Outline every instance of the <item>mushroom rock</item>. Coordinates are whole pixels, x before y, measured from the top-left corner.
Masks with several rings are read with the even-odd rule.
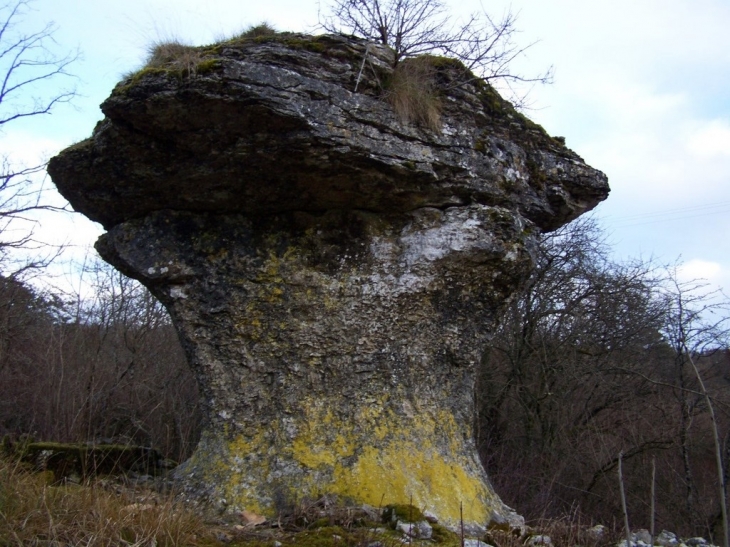
[[[189,49],[186,66],[177,61],[144,69],[119,83],[101,107],[105,115],[90,137],[53,157],[47,168],[59,190],[77,210],[106,227],[96,246],[102,257],[124,273],[142,282],[168,309],[199,383],[206,420],[200,444],[175,474],[191,494],[221,510],[246,510],[270,516],[300,500],[328,493],[371,505],[411,502],[451,525],[459,523],[461,505],[467,527],[505,521],[510,511],[493,490],[478,457],[473,436],[475,371],[501,309],[529,272],[538,234],[562,226],[607,197],[607,178],[514,109],[489,86],[476,82],[457,83],[458,62],[429,57],[440,96],[440,131],[433,131],[399,118],[382,94],[393,66],[391,50],[349,37],[296,35],[286,33]]]

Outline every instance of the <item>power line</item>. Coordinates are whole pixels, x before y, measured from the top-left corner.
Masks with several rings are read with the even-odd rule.
[[[725,201],[716,203],[699,205],[665,210],[632,215],[616,216],[603,216],[604,220],[608,221],[613,225],[617,227],[629,227],[657,223],[673,221],[678,221],[695,218],[730,213],[730,201]]]

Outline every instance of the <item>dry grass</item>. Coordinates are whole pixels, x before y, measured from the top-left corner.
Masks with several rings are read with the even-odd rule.
[[[270,547],[277,544],[313,547],[336,545],[343,547],[367,547],[377,541],[382,547],[397,547],[403,544],[401,534],[383,528],[379,522],[378,515],[325,498],[299,506],[292,515],[261,527],[219,522],[205,522],[202,518],[170,496],[165,497],[148,490],[125,488],[114,482],[100,480],[81,485],[75,484],[52,485],[51,473],[34,473],[26,467],[3,458],[0,462],[0,547],[38,546],[59,547],[82,545],[86,547],[107,546],[160,547],[184,546],[217,547]],[[452,533],[451,542],[440,542],[443,547],[457,547]]]
[[[256,38],[266,36],[272,36],[278,33],[276,29],[271,25],[267,22],[263,22],[256,25],[253,25],[249,27],[237,37],[243,39],[248,38]]]
[[[423,518],[419,510],[408,506],[389,506],[384,509],[350,505],[335,497],[326,496],[317,500],[301,502],[276,520],[256,526],[247,520],[206,523],[200,515],[174,498],[146,489],[128,487],[117,481],[100,479],[82,484],[54,484],[51,472],[33,472],[28,466],[0,457],[0,547],[41,546],[56,547],[81,545],[89,547],[116,545],[143,547],[201,546],[208,547],[270,547],[274,545],[309,547],[337,545],[341,547],[366,547],[376,543],[384,547],[397,547],[404,544],[402,534],[393,530],[388,511],[412,514],[415,521]],[[498,547],[519,547],[544,545],[529,538],[538,535],[548,535],[554,547],[603,547],[617,542],[617,533],[610,533],[603,537],[594,537],[573,515],[567,519],[538,521],[526,538],[512,532],[492,530],[484,539]],[[433,523],[433,539],[426,541],[413,541],[414,545],[440,545],[444,547],[460,547],[459,535]]]
[[[512,532],[493,530],[488,531],[484,539],[487,543],[496,547],[602,547],[610,547],[616,545],[620,539],[620,535],[615,531],[606,530],[605,536],[599,537],[589,531],[589,527],[563,519],[561,520],[546,520],[535,524],[526,536],[521,536]],[[550,542],[541,541],[541,536],[550,538]]]
[[[397,115],[405,122],[413,122],[435,131],[440,131],[441,123],[441,106],[436,85],[436,69],[428,56],[402,60],[395,68],[385,96],[393,107]]]
[[[378,511],[346,506],[334,498],[326,498],[302,504],[290,515],[258,527],[230,522],[206,522],[189,508],[174,500],[151,491],[124,487],[116,482],[99,480],[80,485],[76,484],[51,485],[50,473],[33,473],[30,469],[7,459],[0,460],[0,547],[38,546],[59,547],[82,545],[86,547],[107,546],[158,547],[186,546],[197,547],[271,547],[277,544],[286,546],[315,547],[336,545],[342,547],[367,547],[377,543],[383,547],[403,546],[402,534],[381,524]],[[458,547],[457,534],[441,531],[435,542],[445,547]]]
[[[161,68],[177,70],[184,74],[191,75],[195,74],[198,66],[203,60],[203,54],[200,49],[193,46],[186,45],[176,40],[155,42],[149,47],[147,60],[145,66],[149,68]]]
[[[206,533],[202,520],[169,496],[165,497],[148,493],[142,496],[136,491],[114,492],[99,483],[88,485],[67,484],[51,486],[48,474],[33,473],[21,464],[3,458],[0,462],[0,546],[49,546],[82,545],[91,547],[105,545],[155,546],[194,545]]]

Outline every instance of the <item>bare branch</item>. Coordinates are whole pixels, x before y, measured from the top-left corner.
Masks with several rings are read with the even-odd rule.
[[[32,0],[14,0],[0,5],[0,132],[9,124],[22,119],[51,113],[59,105],[71,101],[77,94],[72,84],[74,77],[69,71],[69,66],[79,58],[78,52],[57,55],[59,47],[53,36],[57,27],[51,22],[35,32],[21,29],[24,17],[31,8]],[[44,202],[44,183],[45,164],[23,166],[7,156],[0,158],[0,274],[7,276],[26,274],[34,268],[45,265],[58,254],[58,249],[52,250],[34,237],[37,220],[34,214],[39,211],[66,211],[66,207],[60,207]],[[12,250],[23,250],[26,256],[20,260],[9,257]],[[43,248],[42,256],[29,257],[28,251],[36,254]]]
[[[75,97],[76,91],[74,86],[56,89],[49,96],[39,85],[51,82],[59,84],[74,78],[68,70],[69,66],[79,58],[78,52],[72,52],[65,55],[59,55],[53,52],[58,46],[52,35],[56,30],[54,23],[49,23],[39,31],[30,33],[19,32],[16,28],[29,7],[29,0],[18,0],[0,7],[0,13],[5,13],[0,24],[0,126],[17,119],[50,113],[57,105],[68,102]]]
[[[389,46],[394,50],[394,65],[406,58],[424,54],[441,55],[455,58],[462,62],[466,68],[461,83],[477,78],[489,83],[498,81],[505,86],[518,106],[525,104],[524,95],[515,91],[514,85],[526,83],[550,83],[552,79],[552,67],[540,75],[528,76],[514,72],[511,67],[514,61],[525,53],[535,42],[521,47],[514,42],[517,16],[508,10],[501,19],[494,19],[485,11],[471,15],[461,23],[454,22],[447,12],[446,6],[442,0],[332,0],[329,16],[320,17],[320,25],[328,32],[356,35]]]

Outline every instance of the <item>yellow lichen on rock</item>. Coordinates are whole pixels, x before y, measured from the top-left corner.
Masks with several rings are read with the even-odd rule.
[[[485,525],[493,510],[501,508],[501,501],[489,490],[481,465],[470,456],[473,452],[469,437],[448,411],[419,412],[412,415],[397,412],[389,405],[390,397],[384,396],[349,416],[332,410],[344,407],[339,397],[308,398],[299,402],[297,410],[286,422],[272,423],[249,435],[237,435],[230,439],[224,430],[219,438],[207,435],[186,468],[205,483],[224,485],[213,495],[213,501],[237,511],[244,509],[271,517],[275,516],[282,500],[291,505],[326,494],[335,494],[345,500],[377,506],[384,504],[412,504],[436,514],[446,525],[458,526],[461,506],[465,522]],[[279,445],[275,459],[266,457],[269,446]]]
[[[256,454],[264,441],[264,435],[261,431],[252,438],[241,436],[227,442],[222,442],[220,438],[208,432],[201,439],[199,448],[181,470],[183,474],[197,475],[201,483],[221,485],[222,489],[209,492],[209,500],[215,507],[232,507],[238,510],[246,510],[260,514],[272,514],[261,501],[261,494],[256,487],[249,486],[251,479],[261,474],[266,475],[265,462],[257,462],[258,471],[253,475],[247,465],[240,464],[248,454]]]
[[[461,463],[451,461],[434,450],[426,450],[411,443],[400,444],[394,443],[381,450],[366,446],[353,468],[339,467],[333,490],[347,496],[354,496],[364,502],[377,506],[383,499],[391,503],[408,503],[412,500],[414,504],[428,509],[448,524],[455,524],[460,520],[459,509],[463,503],[464,519],[469,522],[486,523],[491,513],[489,492],[484,487],[482,477],[469,472]]]
[[[292,442],[292,456],[297,462],[327,477],[329,484],[318,483],[317,487],[331,493],[376,506],[382,503],[414,503],[432,511],[447,522],[454,524],[459,521],[461,504],[466,518],[469,522],[487,522],[494,504],[499,503],[485,486],[483,472],[479,464],[468,457],[472,452],[465,444],[468,437],[461,431],[452,415],[442,410],[433,415],[420,413],[412,417],[401,416],[377,403],[360,410],[359,414],[367,414],[369,419],[364,422],[338,419],[331,409],[341,407],[338,403],[321,401],[303,405],[306,410],[304,431]],[[448,436],[450,453],[444,454],[443,435]],[[419,438],[418,445],[408,439]]]

